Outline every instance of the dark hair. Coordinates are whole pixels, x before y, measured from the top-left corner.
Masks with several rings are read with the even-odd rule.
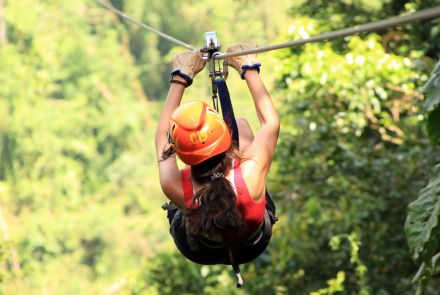
[[[190,208],[187,208],[186,213],[187,232],[191,235],[197,237],[207,235],[237,233],[241,231],[245,226],[240,213],[235,205],[237,196],[232,185],[224,176],[218,177],[214,177],[214,175],[226,175],[232,167],[232,157],[236,156],[235,149],[231,144],[231,149],[225,152],[210,158],[197,165],[191,166],[192,177],[201,187],[194,195]]]
[[[229,149],[221,154],[214,156],[196,165],[191,166],[192,178],[200,185],[200,189],[194,194],[190,207],[185,211],[186,229],[189,234],[196,237],[205,235],[226,234],[232,234],[241,232],[245,227],[242,217],[235,205],[237,197],[232,184],[224,177],[232,167],[232,159],[238,159],[243,160],[242,154],[238,150],[238,145],[234,140]],[[169,147],[163,150],[160,161],[163,161],[177,154],[171,145]],[[220,177],[212,177],[219,174],[224,176]]]
[[[172,146],[170,145],[166,150],[165,147],[163,151],[162,152],[161,157],[159,161],[160,162],[166,160],[171,157],[176,155],[176,153]]]

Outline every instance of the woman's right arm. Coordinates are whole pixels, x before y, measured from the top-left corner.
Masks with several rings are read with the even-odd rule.
[[[260,174],[262,174],[264,179],[270,167],[275,149],[276,144],[278,137],[280,125],[278,115],[269,94],[264,85],[259,75],[259,71],[260,63],[254,53],[247,55],[228,58],[228,64],[236,69],[240,75],[246,82],[251,93],[258,117],[261,124],[261,128],[257,132],[252,142],[246,150],[246,157],[254,161],[257,167],[252,167],[253,169],[257,168]],[[235,52],[248,49],[255,47],[247,44],[241,44],[230,47],[226,52]]]
[[[279,133],[280,124],[277,112],[267,91],[259,75],[259,70],[260,64],[255,54],[233,57],[227,59],[229,65],[235,68],[243,79],[245,80],[251,93],[258,117],[261,124],[260,128],[256,133],[251,143],[243,152],[246,160],[242,163],[241,167],[246,184],[252,197],[256,201],[261,200],[265,195],[266,190],[265,183],[265,179],[271,165]],[[244,44],[234,46],[228,49],[228,52],[234,52],[248,49],[254,47],[249,45]]]
[[[261,170],[266,175],[270,167],[274,153],[279,133],[280,124],[278,115],[271,98],[264,85],[257,71],[255,70],[248,70],[244,77],[251,93],[259,120],[261,124],[260,128],[256,133],[254,138],[251,144],[248,148],[248,152],[251,156],[254,155]]]

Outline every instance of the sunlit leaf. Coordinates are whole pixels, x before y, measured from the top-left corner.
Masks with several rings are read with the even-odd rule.
[[[408,207],[409,213],[405,225],[405,231],[408,244],[415,259],[419,258],[421,254],[429,250],[427,247],[433,247],[432,243],[429,243],[432,238],[439,230],[438,222],[440,215],[440,164],[434,167],[432,176],[427,186],[423,189],[421,191],[418,199],[412,202]]]
[[[426,112],[431,112],[437,107],[439,107],[440,101],[440,61],[435,67],[432,73],[430,78],[425,85],[423,89],[423,93],[425,94],[425,101],[423,106],[423,110]],[[440,125],[440,120],[439,123]]]

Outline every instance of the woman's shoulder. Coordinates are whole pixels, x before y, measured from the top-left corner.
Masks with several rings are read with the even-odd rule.
[[[263,168],[260,161],[259,162],[258,158],[251,154],[247,153],[242,153],[242,155],[241,156],[234,159],[234,168],[239,168],[241,169],[243,174],[247,176],[256,174],[257,175],[261,175],[262,173]]]
[[[257,160],[250,158],[242,159],[234,160],[234,170],[239,171],[244,182],[251,197],[255,201],[259,201],[264,197],[265,187],[265,180],[266,176],[263,171],[259,166]]]

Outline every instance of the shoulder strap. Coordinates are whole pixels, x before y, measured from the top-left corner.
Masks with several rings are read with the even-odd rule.
[[[234,182],[236,187],[240,188],[241,192],[245,194],[250,198],[251,198],[250,194],[247,187],[243,177],[240,165],[240,161],[239,159],[235,159],[234,162],[234,168],[233,166],[234,172]]]
[[[181,175],[182,187],[184,195],[186,208],[189,208],[191,204],[193,196],[193,190],[191,172],[191,167],[187,167],[182,170],[181,171]]]

